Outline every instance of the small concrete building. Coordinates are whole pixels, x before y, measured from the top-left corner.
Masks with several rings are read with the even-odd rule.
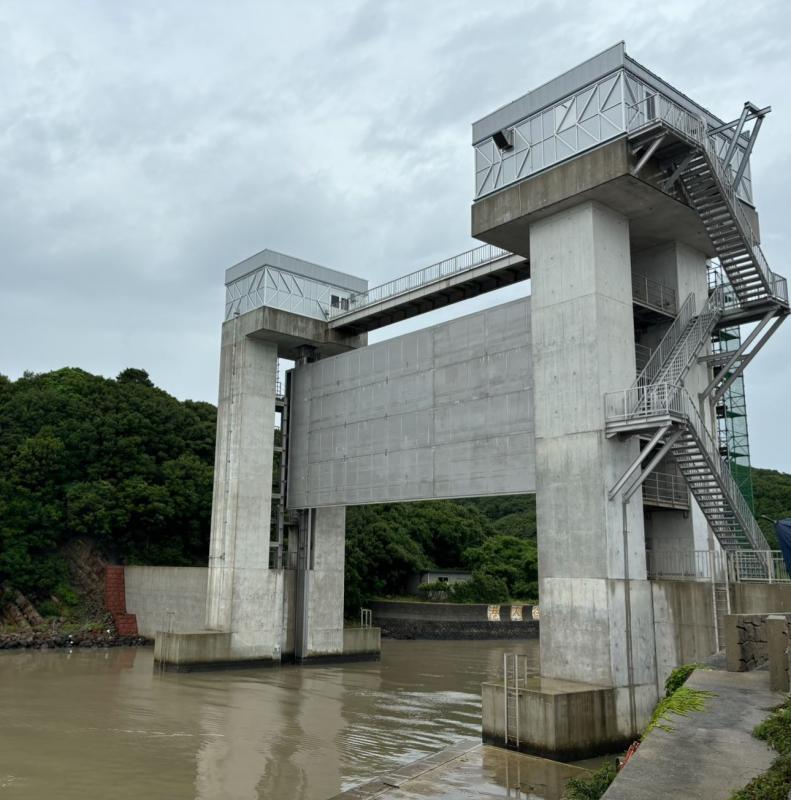
[[[719,636],[682,638],[690,609],[650,576],[672,564],[706,580],[684,597],[712,593],[718,619],[722,571],[697,555],[740,552],[760,574],[766,542],[753,516],[744,479],[748,456],[742,378],[744,368],[789,312],[786,280],[771,270],[762,251],[748,160],[768,109],[747,102],[736,120],[723,120],[630,57],[621,42],[486,116],[472,125],[475,191],[470,216],[475,248],[372,289],[360,278],[267,250],[229,269],[222,339],[215,480],[205,630],[157,635],[156,658],[174,666],[352,657],[361,650],[343,629],[344,509],[357,504],[536,493],[541,615],[541,674],[503,699],[497,686],[484,692],[484,734],[534,752],[567,758],[613,748],[638,736],[672,667],[717,649]],[[367,332],[529,278],[531,290],[513,301],[368,346]],[[276,449],[272,429],[276,416],[282,434]],[[281,386],[279,359],[291,362]]]
[[[414,595],[418,593],[420,586],[427,584],[438,583],[445,584],[449,587],[455,584],[468,581],[472,578],[472,573],[468,571],[459,569],[438,569],[419,572],[411,576],[408,582],[407,589],[409,593]]]

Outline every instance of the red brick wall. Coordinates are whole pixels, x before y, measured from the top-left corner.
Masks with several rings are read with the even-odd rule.
[[[126,612],[124,566],[107,566],[105,570],[105,602],[107,610],[111,613],[118,634],[122,636],[134,636],[138,635],[136,616]]]

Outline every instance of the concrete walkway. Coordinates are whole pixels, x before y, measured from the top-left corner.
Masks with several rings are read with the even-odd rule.
[[[363,785],[337,795],[331,800],[425,800],[429,797],[433,800],[501,800],[518,797],[534,800],[559,800],[569,777],[590,774],[582,768],[550,761],[480,744],[479,740],[466,740]]]
[[[704,712],[691,712],[687,717],[670,715],[671,733],[656,729],[652,731],[606,793],[603,800],[699,800],[728,800],[733,792],[767,769],[777,754],[766,745],[752,736],[752,729],[768,716],[769,710],[784,700],[784,694],[769,691],[768,671],[742,673],[697,670],[689,679],[688,686],[713,692],[718,696],[707,699]]]

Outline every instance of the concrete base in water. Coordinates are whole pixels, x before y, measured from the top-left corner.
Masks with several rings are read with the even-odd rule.
[[[261,654],[251,658],[246,651],[243,655],[234,647],[233,634],[228,632],[204,631],[185,633],[160,631],[155,635],[154,658],[159,669],[180,672],[221,669],[258,668],[296,662],[295,654],[274,652],[270,655]],[[323,663],[336,663],[366,660],[376,660],[380,659],[381,645],[380,628],[348,628],[343,631],[343,651],[335,653],[316,653],[298,660],[300,664]]]
[[[519,743],[509,742],[508,747],[526,753],[565,762],[616,752],[629,746],[636,736],[619,725],[619,708],[624,698],[620,695],[628,690],[535,676],[527,678],[527,685],[519,687],[517,699],[518,728],[515,721],[508,723],[512,739],[518,729]],[[482,738],[484,743],[506,748],[504,688],[502,684],[484,683],[482,687]]]

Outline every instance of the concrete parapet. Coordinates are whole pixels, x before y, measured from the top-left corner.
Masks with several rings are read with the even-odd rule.
[[[343,632],[343,657],[370,655],[378,658],[381,651],[381,630],[377,627],[370,627],[366,628],[345,628]]]
[[[786,610],[791,610],[791,583],[782,583],[743,582],[732,584],[730,588],[732,601],[731,606],[737,614],[753,614],[782,613]]]

